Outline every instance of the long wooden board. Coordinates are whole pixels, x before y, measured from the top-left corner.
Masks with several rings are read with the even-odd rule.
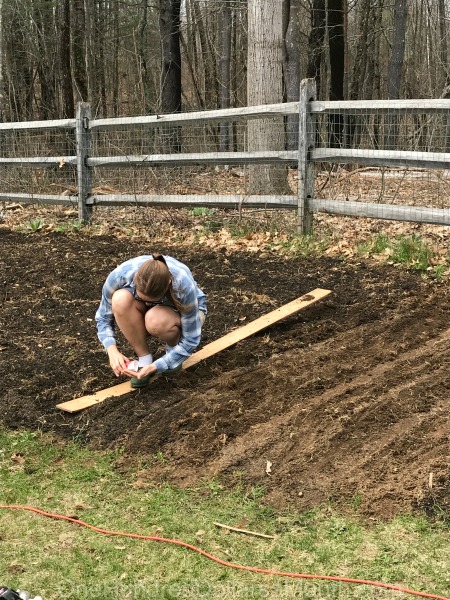
[[[212,356],[225,349],[286,318],[295,314],[304,308],[322,299],[332,292],[328,290],[318,288],[275,310],[231,332],[207,345],[187,359],[183,364],[183,370],[187,369],[203,360]],[[55,407],[67,412],[74,413],[98,404],[111,397],[120,396],[135,391],[131,386],[129,380],[115,386],[59,404]],[[156,381],[157,377],[152,378],[151,382]]]

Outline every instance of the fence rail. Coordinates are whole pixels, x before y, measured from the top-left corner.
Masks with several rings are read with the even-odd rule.
[[[9,202],[13,203],[32,204],[43,204],[77,207],[79,202],[78,195],[71,196],[40,194],[3,193],[0,193],[0,201],[5,203]]]
[[[296,209],[298,205],[298,200],[297,196],[289,195],[282,195],[278,196],[270,195],[242,195],[235,194],[231,195],[218,195],[202,196],[201,206],[221,208],[233,208],[237,207],[246,208],[259,208],[262,206],[273,209]],[[154,206],[161,205],[177,207],[191,207],[199,204],[198,195],[169,195],[121,194],[120,196],[105,194],[94,195],[87,199],[87,205],[104,206],[132,205],[139,206]]]
[[[361,165],[396,167],[401,166],[406,167],[436,169],[445,169],[450,167],[450,153],[397,151],[391,150],[362,150],[327,148],[320,148],[311,150],[310,157],[312,161],[346,164],[353,164],[357,163]]]
[[[418,114],[419,113],[439,113],[448,115],[450,110],[450,100],[444,99],[415,99],[413,100],[364,100],[342,101],[311,101],[310,111],[317,114],[322,113],[341,113],[364,114],[380,112],[385,114],[400,113]]]
[[[91,122],[90,127],[93,130],[100,130],[115,129],[119,120],[121,127],[128,127],[132,128],[138,126],[159,127],[164,124],[175,125],[198,124],[202,123],[219,122],[226,120],[239,121],[247,121],[253,119],[261,119],[261,117],[282,117],[298,114],[299,107],[298,102],[292,102],[288,103],[246,107],[229,109],[202,111],[187,113],[167,114],[121,118],[98,119]]]
[[[150,165],[157,166],[214,165],[270,164],[285,163],[287,162],[296,164],[298,159],[298,152],[284,151],[267,151],[263,152],[226,152],[204,153],[144,155],[138,156],[104,157],[87,158],[87,167],[121,167]]]
[[[45,156],[10,155],[4,141],[0,138],[0,202],[38,203],[78,207],[79,220],[86,221],[90,219],[93,207],[115,206],[242,207],[297,210],[300,230],[305,233],[311,229],[313,213],[320,213],[450,225],[450,210],[445,206],[437,207],[400,205],[368,201],[317,197],[315,190],[318,168],[327,165],[329,170],[335,165],[345,165],[450,170],[450,116],[450,100],[395,100],[322,102],[315,99],[315,83],[311,80],[304,80],[301,85],[299,102],[200,112],[107,119],[92,119],[90,105],[79,103],[75,119],[0,124],[0,134],[20,135],[22,131],[58,132],[59,142],[45,145]],[[297,170],[298,190],[294,193],[286,189],[281,193],[239,193],[193,194],[189,192],[189,180],[183,193],[146,193],[144,189],[114,193],[99,193],[93,186],[93,178],[98,169],[148,169],[189,167],[194,165],[206,167],[240,166],[253,167],[264,165],[271,169],[288,166]],[[3,190],[2,171],[7,168],[49,170],[55,173],[72,170],[76,184],[70,194],[29,193]],[[276,122],[285,131],[288,122],[297,140],[295,148],[273,149],[269,140],[265,149],[249,149],[247,126],[256,120]],[[187,132],[191,126],[207,128],[208,139],[220,149],[216,151],[172,151],[178,142],[189,146]],[[116,152],[110,155],[104,152],[103,136],[114,136],[119,129],[131,136],[130,147],[145,151],[129,152],[121,147],[119,133],[117,144],[109,146]],[[236,135],[232,150],[222,151],[222,126],[225,122],[231,127],[244,126],[242,137]],[[21,143],[14,139],[13,143],[19,148]],[[437,126],[432,122],[436,118],[440,120]],[[444,152],[434,150],[443,146]],[[62,156],[57,155],[59,144]]]

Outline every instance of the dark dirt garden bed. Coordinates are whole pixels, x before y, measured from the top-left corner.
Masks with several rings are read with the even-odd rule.
[[[77,234],[38,233],[30,236],[0,226],[0,275],[3,287],[0,303],[0,417],[6,427],[40,429],[101,448],[123,448],[119,469],[138,455],[165,457],[163,462],[156,457],[142,476],[150,484],[164,479],[183,486],[214,475],[226,484],[260,485],[266,489],[268,502],[280,507],[291,505],[304,510],[332,500],[357,503],[363,514],[382,518],[413,510],[448,512],[450,507],[449,424],[450,353],[449,298],[448,284],[424,279],[419,273],[386,265],[345,262],[336,258],[317,257],[285,259],[274,255],[181,247],[150,247],[139,240]],[[161,377],[148,389],[109,400],[72,416],[55,408],[57,403],[117,384],[96,337],[94,316],[104,278],[115,265],[132,256],[159,250],[187,262],[207,294],[209,311],[203,343],[207,343],[319,286],[333,290],[331,297],[171,379]],[[267,460],[272,463],[271,474],[266,473]]]

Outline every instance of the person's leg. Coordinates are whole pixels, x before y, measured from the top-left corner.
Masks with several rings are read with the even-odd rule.
[[[136,353],[138,357],[150,354],[150,352],[147,341],[147,333],[145,325],[145,313],[147,309],[144,303],[140,302],[134,298],[131,292],[125,289],[120,289],[113,294],[112,301],[112,308],[117,325],[125,337]]]
[[[175,346],[179,341],[181,333],[181,321],[180,314],[171,308],[170,307],[158,305],[148,310],[145,316],[145,328],[149,334],[158,338],[164,342],[169,346]]]

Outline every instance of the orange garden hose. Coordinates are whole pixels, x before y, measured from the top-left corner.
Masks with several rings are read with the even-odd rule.
[[[290,578],[323,580],[373,586],[392,590],[416,596],[438,600],[450,600],[449,598],[439,595],[416,591],[408,588],[391,584],[361,579],[343,577],[312,574],[292,573],[241,565],[222,560],[197,547],[185,542],[177,540],[154,536],[107,530],[68,516],[46,512],[34,507],[19,505],[0,505],[0,509],[22,510],[32,512],[55,519],[67,521],[90,529],[98,533],[115,536],[167,543],[183,547],[198,553],[211,560],[223,566],[250,572]]]

